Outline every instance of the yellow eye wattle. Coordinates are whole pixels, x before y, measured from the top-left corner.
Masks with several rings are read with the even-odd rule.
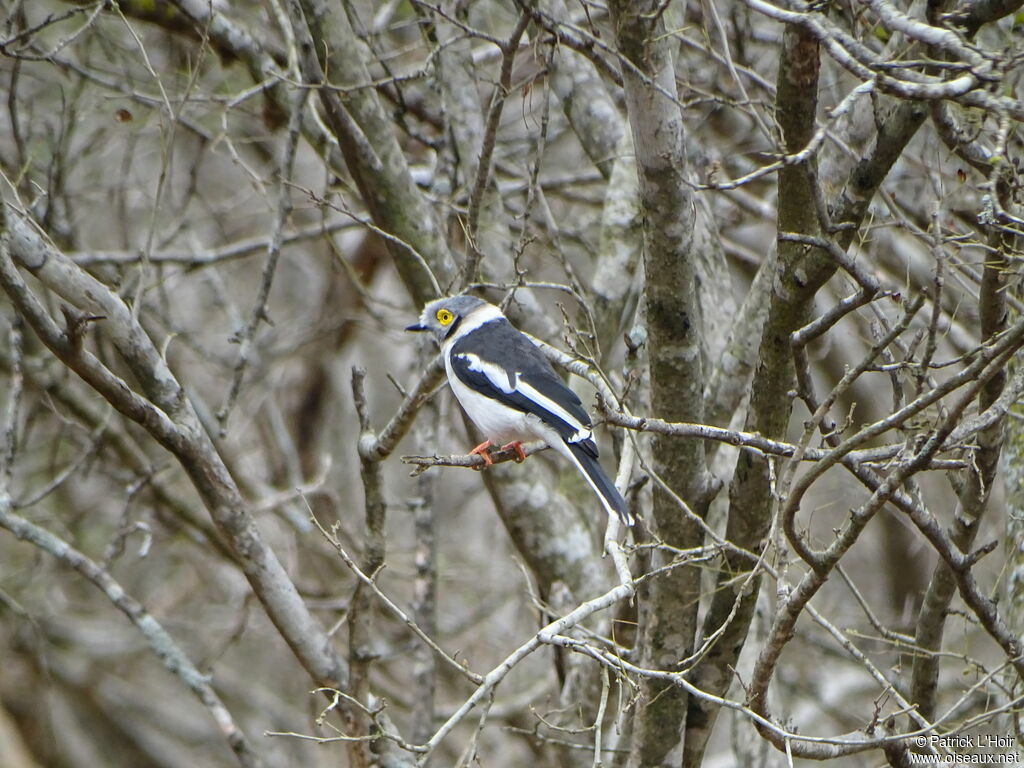
[[[436,317],[439,323],[443,326],[447,326],[453,321],[454,317],[453,313],[446,309],[441,309],[436,312]]]

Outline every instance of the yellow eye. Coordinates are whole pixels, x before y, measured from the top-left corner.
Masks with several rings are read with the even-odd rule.
[[[437,319],[442,326],[447,326],[453,321],[454,317],[453,313],[446,309],[439,309],[436,314]]]

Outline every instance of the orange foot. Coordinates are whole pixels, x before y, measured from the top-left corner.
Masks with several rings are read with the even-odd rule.
[[[514,441],[501,447],[501,450],[507,450],[511,448],[515,451],[516,455],[515,461],[518,463],[524,462],[527,457],[522,447],[522,443],[519,441]]]
[[[493,462],[488,453],[488,449],[492,446],[492,442],[488,439],[471,450],[468,455],[480,455],[484,462],[483,467],[478,465],[473,467],[476,470],[492,466]]]

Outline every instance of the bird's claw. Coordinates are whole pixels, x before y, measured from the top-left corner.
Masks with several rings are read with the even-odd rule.
[[[502,451],[513,449],[516,455],[513,460],[517,463],[522,463],[527,457],[520,441],[513,441],[501,447]]]
[[[494,463],[487,450],[492,446],[492,441],[488,440],[471,449],[468,455],[479,455],[483,460],[483,465],[474,465],[472,468],[478,472],[482,469],[491,467]]]

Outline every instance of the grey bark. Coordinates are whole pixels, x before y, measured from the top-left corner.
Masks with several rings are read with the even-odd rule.
[[[677,99],[671,40],[667,36],[656,4],[615,2],[610,5],[618,49],[623,56],[622,70],[628,115],[637,161],[644,226],[644,298],[647,322],[651,405],[655,412],[672,421],[703,421],[703,369],[693,232],[695,216],[693,196],[684,176],[687,171],[683,125]],[[640,653],[643,664],[659,669],[670,669],[693,650],[700,593],[700,572],[697,568],[681,567],[664,574],[651,585],[649,604],[644,611]],[[642,684],[629,761],[629,766],[660,766],[680,759],[687,696],[675,686],[648,680]],[[706,470],[703,444],[654,438],[654,469],[699,517],[705,514],[714,489]],[[682,512],[672,495],[657,487],[654,494],[653,519],[655,534],[668,544],[683,549],[700,545],[704,531]],[[653,566],[662,564],[661,556],[655,556]]]

